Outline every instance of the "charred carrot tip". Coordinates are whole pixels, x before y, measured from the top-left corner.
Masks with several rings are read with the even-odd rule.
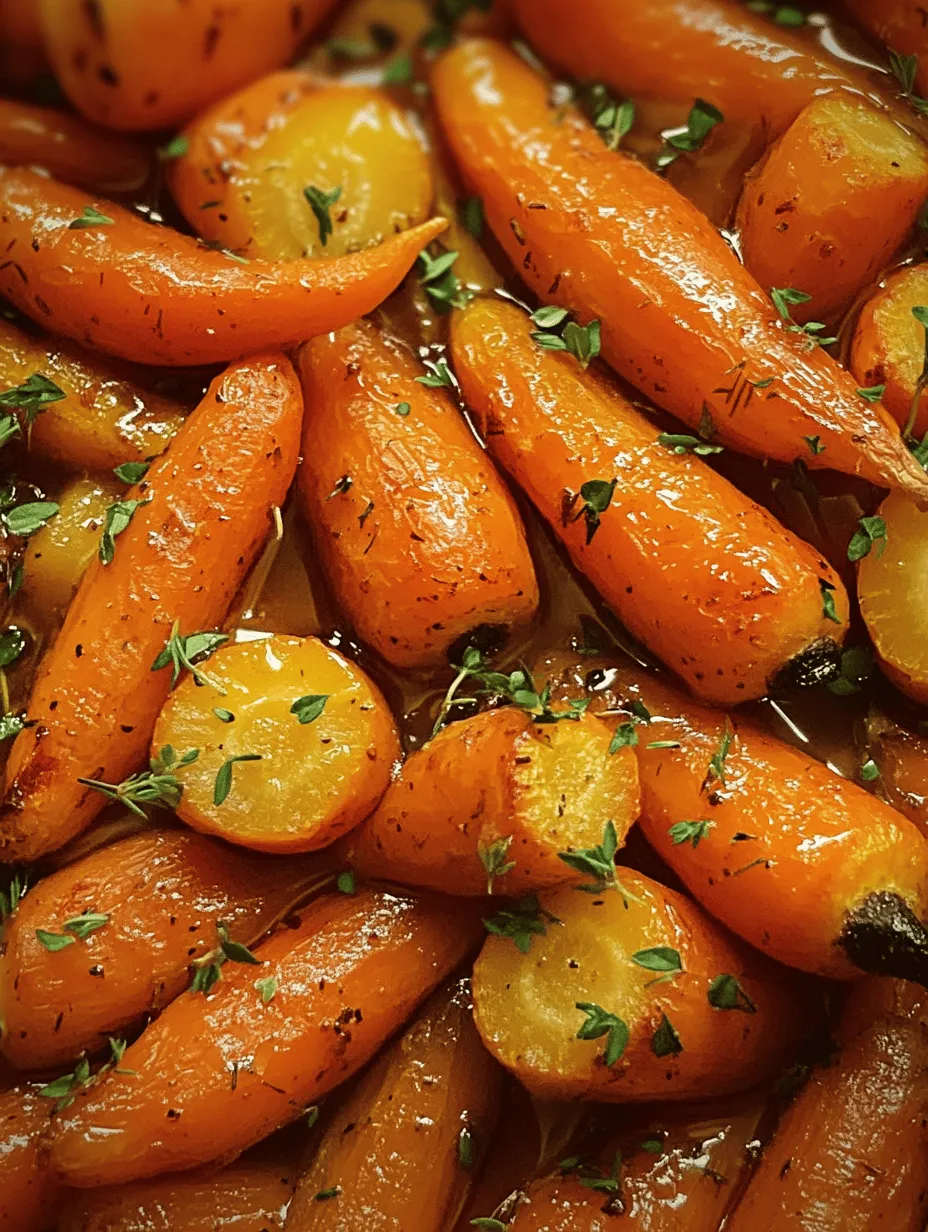
[[[823,637],[811,643],[789,661],[778,675],[776,682],[801,688],[810,687],[824,683],[839,676],[842,648],[833,638]]]
[[[913,982],[928,988],[928,930],[899,895],[889,891],[878,891],[870,894],[850,913],[836,944],[843,948],[848,957],[860,970],[876,975],[889,976]]]

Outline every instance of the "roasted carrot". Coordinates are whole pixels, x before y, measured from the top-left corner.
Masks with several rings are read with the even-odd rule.
[[[519,707],[497,709],[451,724],[405,762],[376,811],[347,841],[346,858],[361,873],[460,895],[479,895],[487,891],[514,896],[581,877],[558,853],[598,847],[611,823],[619,845],[638,815],[638,789],[634,755],[626,747],[610,753],[611,732],[603,721],[562,708],[559,722],[543,711],[534,716]]]
[[[309,1168],[299,1182],[287,1219],[288,1232],[340,1232],[351,1227],[373,1232],[400,1229],[410,1232],[446,1232],[454,1223],[492,1133],[498,1109],[501,1072],[481,1044],[473,1024],[469,981],[465,979],[435,993],[413,1024],[364,1077],[330,1122]]]
[[[534,1093],[549,1098],[619,1102],[697,1098],[742,1090],[776,1073],[809,1025],[810,1001],[800,981],[725,932],[690,899],[639,874],[620,869],[619,881],[596,893],[577,893],[572,886],[541,894],[537,928],[524,946],[505,934],[488,935],[473,971],[476,1025],[489,1051]]]
[[[523,488],[583,572],[631,632],[683,678],[695,694],[723,705],[765,694],[770,681],[794,658],[821,657],[823,644],[843,639],[849,604],[839,579],[819,554],[785,530],[698,457],[674,453],[675,436],[660,436],[655,425],[601,378],[583,370],[571,355],[544,349],[531,339],[537,327],[513,305],[495,300],[477,300],[454,318],[452,335],[456,374],[490,452]],[[602,489],[609,503],[592,503]]]
[[[135,1232],[158,1228],[189,1232],[213,1232],[217,1229],[233,1228],[235,1232],[271,1232],[284,1227],[287,1209],[293,1190],[293,1179],[284,1166],[261,1162],[238,1162],[225,1168],[204,1170],[180,1176],[161,1177],[120,1186],[106,1186],[86,1192],[69,1191],[57,1232]]]
[[[421,250],[446,227],[438,218],[389,239],[372,249],[326,261],[248,262],[165,227],[157,229],[133,212],[27,170],[0,168],[0,243],[6,256],[0,267],[0,292],[43,326],[112,355],[152,364],[183,365],[217,363],[336,329],[377,306],[397,286]]]
[[[851,88],[860,93],[868,90],[867,80],[845,60],[838,60],[823,52],[815,42],[799,38],[788,26],[763,19],[736,0],[653,0],[634,6],[617,6],[609,0],[589,0],[577,14],[570,14],[554,0],[513,0],[519,26],[538,52],[583,81],[602,81],[634,99],[675,100],[687,106],[700,97],[719,108],[729,121],[761,123],[775,135],[782,131],[814,96],[828,89]]]
[[[875,708],[871,708],[867,718],[865,729],[867,753],[879,772],[880,786],[890,804],[916,824],[920,831],[928,837],[928,736],[911,731],[894,722]]]
[[[46,70],[48,66],[43,47],[43,33],[36,0],[0,0],[0,72],[7,87],[31,84],[36,75]]]
[[[893,981],[867,980],[853,991],[839,1027],[839,1052],[826,1067],[816,1070],[782,1118],[772,1142],[765,1147],[755,1174],[725,1226],[731,1232],[753,1232],[761,1226],[791,1232],[815,1228],[865,1232],[884,1226],[896,1232],[921,1232],[928,1212],[928,1027],[928,1004],[924,991]]]
[[[328,895],[306,908],[297,927],[284,928],[254,952],[259,964],[227,963],[212,993],[185,992],[130,1046],[118,1068],[84,1091],[56,1118],[52,1142],[52,1165],[72,1184],[82,1187],[118,1183],[230,1157],[301,1113],[363,1065],[445,975],[463,958],[475,939],[475,921],[471,910],[450,912],[441,902],[367,890],[351,895]]]
[[[407,114],[382,91],[366,87],[325,84],[302,71],[290,70],[259,79],[197,118],[186,132],[187,152],[170,164],[170,184],[175,198],[192,228],[204,238],[247,255],[276,259],[344,255],[428,219],[434,192],[428,156]],[[306,196],[315,190],[317,208],[328,212],[328,223],[320,221]],[[321,205],[321,197],[336,193],[330,205]]]
[[[161,653],[169,654],[173,628],[179,638],[213,628],[224,619],[232,598],[268,534],[271,508],[282,503],[296,467],[302,401],[295,373],[282,353],[269,353],[232,366],[214,380],[198,409],[191,415],[165,455],[128,494],[137,504],[128,526],[114,542],[111,563],[96,559],[84,575],[59,637],[43,658],[27,709],[31,725],[16,738],[6,769],[3,811],[0,815],[0,856],[10,860],[27,860],[58,847],[85,827],[105,803],[106,795],[79,782],[81,778],[117,783],[140,765],[147,753],[155,719],[172,685],[172,669],[152,670]]]
[[[928,31],[922,7],[913,0],[841,0],[839,8],[870,36],[890,49],[903,55],[914,55],[919,62],[916,83],[921,90],[928,88]]]
[[[904,266],[887,277],[864,305],[857,320],[848,361],[851,371],[864,387],[884,385],[883,404],[899,423],[921,439],[928,430],[928,398],[923,377],[926,341],[925,327],[913,314],[913,309],[928,306],[928,263],[918,263]]]
[[[5,402],[14,401],[14,391],[21,389],[28,408],[28,381],[38,375],[58,386],[41,401],[26,438],[31,452],[71,471],[109,472],[126,462],[141,461],[160,453],[183,421],[183,409],[176,401],[144,389],[105,362],[57,339],[37,339],[4,320],[0,320],[0,393],[7,395]]]
[[[763,1097],[753,1094],[683,1108],[663,1107],[629,1122],[624,1109],[622,1133],[611,1133],[605,1143],[597,1143],[595,1155],[567,1161],[570,1166],[530,1184],[508,1227],[521,1232],[609,1232],[619,1214],[629,1232],[716,1232],[748,1166],[748,1144],[755,1139],[765,1104]]]
[[[704,907],[736,933],[780,962],[830,978],[849,979],[868,971],[928,983],[928,861],[928,843],[911,822],[875,796],[800,751],[777,740],[750,721],[703,708],[642,671],[593,658],[565,671],[562,687],[552,697],[576,696],[582,680],[593,688],[592,712],[608,708],[613,715],[640,701],[652,718],[636,730],[642,797],[641,828],[647,839]],[[565,659],[546,660],[545,669],[555,673]],[[627,713],[612,721],[635,721]]]
[[[47,1132],[51,1103],[38,1095],[42,1085],[24,1084],[0,1093],[0,1231],[5,1232],[46,1232],[53,1226],[58,1206],[59,1184],[48,1168],[42,1145],[43,1136]]]
[[[577,312],[583,326],[601,320],[602,352],[612,365],[643,392],[695,428],[711,419],[719,441],[742,451],[792,462],[797,458],[909,491],[924,503],[928,476],[905,446],[889,416],[858,394],[856,383],[809,335],[788,330],[770,301],[707,218],[660,177],[626,154],[609,152],[589,124],[574,112],[562,115],[550,105],[548,85],[514,53],[488,41],[474,40],[452,49],[437,62],[431,81],[442,127],[471,190],[480,194],[489,226],[528,284],[545,300]]]
[[[498,642],[530,621],[538,605],[537,584],[521,521],[512,498],[446,392],[421,384],[422,377],[438,383],[402,346],[379,332],[370,322],[360,322],[331,337],[316,339],[302,348],[298,361],[306,406],[297,497],[336,597],[362,639],[395,666],[421,668],[442,664],[451,646],[480,626],[489,627]]]
[[[232,940],[252,945],[298,901],[331,878],[332,861],[318,858],[277,862],[233,850],[204,837],[183,832],[157,831],[126,838],[44,878],[22,898],[17,910],[5,924],[0,969],[0,1018],[4,1025],[2,1051],[9,1060],[22,1069],[56,1067],[106,1048],[108,1036],[121,1036],[151,1012],[161,1011],[190,981],[190,966],[219,947],[218,924],[222,923]]]
[[[326,846],[356,825],[373,810],[387,788],[401,749],[394,719],[379,689],[361,670],[319,639],[276,636],[221,648],[210,661],[208,678],[202,685],[189,675],[169,697],[153,732],[152,755],[164,746],[199,749],[198,758],[177,772],[184,789],[176,811],[190,825],[233,842],[269,852],[308,851]],[[221,786],[225,771],[234,770],[226,786]]]
[[[811,299],[793,306],[793,319],[801,323],[832,320],[889,262],[911,232],[928,191],[928,151],[887,112],[858,97],[840,93],[813,99],[776,143],[759,169],[746,182],[736,220],[746,267],[762,287],[798,288]]]
[[[75,5],[69,0],[40,0],[46,47],[60,84],[72,102],[92,121],[122,130],[154,130],[176,124],[232,90],[287,62],[319,21],[332,9],[334,0],[251,0],[231,6],[218,6],[210,0],[187,0],[181,5],[153,6],[145,0],[96,0],[92,5]]]

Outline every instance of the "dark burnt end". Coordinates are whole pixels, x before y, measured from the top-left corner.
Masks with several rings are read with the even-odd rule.
[[[844,950],[851,962],[861,970],[873,974],[893,977],[917,983],[928,989],[928,930],[899,895],[889,891],[877,891],[870,894],[849,914],[836,944]]]
[[[465,651],[472,646],[478,649],[488,658],[499,652],[505,645],[509,636],[509,626],[502,624],[480,624],[458,638],[449,647],[447,656],[450,664],[457,665],[461,663]]]
[[[824,637],[813,642],[786,664],[773,682],[774,686],[807,688],[825,683],[840,676],[841,656],[841,647],[831,638]]]

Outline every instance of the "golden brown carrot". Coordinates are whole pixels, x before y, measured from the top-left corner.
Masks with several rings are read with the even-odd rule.
[[[210,0],[186,0],[182,5],[154,6],[144,0],[97,0],[92,4],[75,5],[69,0],[40,0],[46,47],[59,81],[72,102],[89,118],[108,127],[127,130],[152,130],[171,126],[202,109],[205,105],[288,61],[314,27],[333,6],[334,0],[250,0],[230,6],[217,5]]]
[[[727,933],[688,898],[630,870],[620,869],[618,885],[607,883],[600,893],[579,893],[571,886],[540,894],[539,928],[520,946],[511,935],[489,935],[474,967],[475,1022],[486,1047],[535,1094],[550,1098],[620,1102],[700,1098],[743,1090],[776,1073],[809,1025],[810,1001],[801,981]]]
[[[80,777],[117,783],[144,761],[157,715],[171,687],[171,669],[151,670],[177,620],[181,637],[218,626],[268,534],[271,508],[283,502],[296,466],[302,404],[296,374],[282,353],[271,353],[236,364],[217,377],[168,450],[128,496],[140,502],[129,525],[115,541],[113,561],[105,565],[98,557],[84,575],[59,636],[42,661],[27,711],[32,725],[16,737],[6,769],[4,807],[0,819],[0,857],[25,861],[54,849],[86,827],[105,802],[105,795],[78,782]]]
[[[856,382],[807,335],[787,330],[770,301],[708,220],[661,178],[627,155],[607,151],[591,126],[572,112],[561,117],[550,105],[548,85],[517,56],[498,44],[474,39],[443,55],[432,74],[434,95],[445,134],[471,189],[480,193],[489,226],[527,282],[545,300],[575,310],[583,323],[601,319],[603,354],[619,372],[650,397],[696,428],[710,417],[720,442],[753,454],[791,462],[797,458],[907,490],[924,503],[928,476],[904,445],[890,416],[858,395]]]
[[[461,980],[435,993],[418,1018],[367,1074],[329,1122],[310,1167],[300,1181],[288,1214],[288,1232],[342,1232],[347,1228],[445,1232],[453,1225],[492,1133],[498,1109],[501,1072],[481,1043],[473,1024],[469,980]]]
[[[652,716],[649,724],[637,727],[643,834],[703,906],[730,929],[778,961],[831,978],[850,979],[868,971],[928,983],[928,842],[908,820],[875,796],[748,721],[703,708],[642,671],[604,660],[588,659],[565,670],[563,687],[553,697],[575,696],[584,680],[594,689],[591,710],[609,709],[615,715],[637,699]],[[568,661],[556,656],[544,665],[552,673]]]
[[[428,156],[407,114],[381,90],[358,86],[327,85],[303,71],[291,70],[261,78],[198,117],[186,132],[187,152],[170,164],[170,188],[189,224],[200,236],[247,255],[276,259],[344,255],[427,220],[434,192]],[[338,195],[329,208],[330,230],[322,228],[306,197],[307,187]]]
[[[419,885],[456,895],[479,895],[485,892],[516,896],[581,877],[559,857],[559,853],[599,846],[609,822],[614,826],[619,846],[638,815],[638,787],[634,755],[626,748],[610,753],[611,732],[606,724],[589,716],[539,723],[519,707],[497,709],[450,724],[423,748],[412,753],[392,782],[375,813],[346,840],[346,858],[363,876],[378,876],[409,885]],[[490,853],[503,847],[495,868],[505,864],[509,871],[492,873]]]
[[[0,1019],[3,1023],[2,1053],[21,1069],[55,1067],[74,1061],[80,1053],[106,1050],[108,1036],[121,1036],[149,1012],[162,1010],[190,981],[190,966],[219,945],[217,926],[222,921],[233,939],[251,945],[293,905],[331,877],[333,862],[322,857],[278,862],[233,850],[204,837],[184,832],[159,831],[128,837],[44,878],[27,893],[5,927],[0,965]],[[86,935],[79,921],[88,920]]]
[[[0,1093],[0,1231],[5,1232],[46,1232],[54,1223],[60,1188],[57,1180],[47,1167],[47,1159],[42,1149],[42,1139],[47,1131],[50,1112],[50,1101],[39,1096],[40,1086],[25,1084]]]
[[[821,655],[824,642],[841,642],[847,626],[848,601],[839,578],[820,555],[785,530],[695,455],[677,456],[654,425],[601,378],[583,370],[572,356],[542,349],[530,337],[536,327],[514,306],[495,300],[477,300],[453,319],[452,334],[456,373],[491,455],[514,477],[626,628],[682,677],[694,693],[722,705],[765,694],[770,681],[792,660]],[[584,502],[587,483],[605,490],[609,504],[600,512]],[[824,609],[823,594],[833,597],[834,611]]]
[[[475,920],[471,910],[450,912],[440,901],[366,890],[353,895],[327,895],[302,912],[299,926],[284,928],[254,952],[259,964],[227,963],[211,994],[188,991],[175,1000],[126,1052],[121,1065],[85,1091],[55,1119],[52,1146],[52,1165],[72,1184],[82,1187],[123,1182],[229,1157],[296,1117],[363,1065],[445,975],[463,958],[475,939]]]
[[[0,243],[5,255],[0,267],[0,291],[45,327],[116,356],[152,364],[185,365],[222,362],[336,329],[373,309],[398,285],[422,249],[446,227],[439,218],[390,238],[374,248],[330,260],[248,262],[165,227],[157,229],[131,211],[23,169],[0,170]]]
[[[928,86],[928,31],[922,6],[914,0],[841,0],[839,8],[871,37],[897,53],[916,56],[918,61],[917,85],[923,92]]]
[[[762,287],[798,288],[812,299],[793,308],[794,320],[801,322],[832,320],[889,262],[915,226],[917,215],[928,193],[928,151],[888,113],[853,95],[836,94],[812,100],[770,151],[765,161],[746,183],[736,219],[745,265]]]
[[[69,1191],[57,1232],[138,1232],[142,1229],[168,1228],[186,1232],[213,1232],[217,1229],[232,1228],[236,1232],[271,1232],[284,1227],[287,1207],[293,1193],[293,1179],[284,1165],[248,1161],[235,1163],[226,1168],[204,1170],[180,1176],[161,1177],[120,1186],[106,1186],[86,1192]]]
[[[854,330],[849,359],[850,369],[863,386],[884,385],[883,404],[903,427],[907,427],[920,440],[928,430],[928,395],[921,380],[925,355],[925,328],[913,314],[913,309],[928,306],[928,263],[917,263],[905,266],[888,276],[862,308]]]
[[[728,1232],[752,1232],[761,1227],[776,1228],[778,1232],[803,1232],[811,1227],[863,1232],[884,1226],[898,1232],[920,1232],[928,1212],[928,1131],[925,1126],[928,1103],[928,1004],[924,991],[897,982],[868,980],[853,991],[839,1027],[839,1054],[814,1073],[782,1118],[772,1142],[766,1145],[756,1172],[725,1226]]]
[[[301,349],[299,363],[306,405],[297,496],[338,601],[362,639],[397,667],[420,668],[444,663],[449,647],[479,626],[489,627],[498,642],[530,621],[538,605],[537,583],[521,520],[511,496],[445,391],[424,386],[418,378],[430,376],[402,345],[384,336],[370,322],[360,322],[331,337],[316,339]]]
[[[789,28],[753,13],[737,0],[651,0],[646,4],[616,6],[611,0],[591,0],[574,14],[554,0],[514,0],[514,9],[523,32],[538,52],[583,81],[600,80],[634,99],[675,100],[688,106],[700,96],[719,108],[729,121],[761,123],[775,134],[780,133],[815,95],[827,89],[852,88],[857,92],[868,91],[868,81],[846,61],[832,58],[812,41],[800,38]]]
[[[917,733],[900,726],[878,710],[872,708],[867,717],[865,732],[867,753],[875,762],[880,774],[880,785],[890,803],[912,821],[928,837],[928,735]]]

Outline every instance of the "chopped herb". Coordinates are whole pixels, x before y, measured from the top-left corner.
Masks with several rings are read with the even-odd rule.
[[[875,403],[880,401],[885,393],[886,384],[879,384],[870,387],[862,388],[857,388],[856,393],[868,402]]]
[[[164,145],[157,150],[157,157],[161,162],[171,161],[185,156],[189,150],[189,139],[183,135],[177,135]]]
[[[319,717],[323,712],[330,695],[306,695],[294,701],[290,708],[290,713],[296,715],[299,723],[304,725],[311,723]]]
[[[887,541],[887,530],[885,520],[877,515],[869,517],[861,517],[858,521],[859,528],[851,538],[847,551],[848,560],[854,562],[858,561],[866,556],[875,548],[874,554],[877,559],[881,557],[885,549]]]
[[[211,678],[196,665],[196,660],[200,662],[211,655],[220,646],[229,640],[229,635],[216,631],[197,632],[183,637],[179,632],[179,622],[175,620],[169,637],[163,649],[152,664],[151,671],[157,671],[171,665],[172,671],[171,687],[175,687],[184,669],[188,670],[199,685],[210,685],[223,695],[225,691]]]
[[[586,1019],[578,1030],[576,1038],[580,1040],[593,1040],[606,1036],[606,1045],[603,1056],[606,1066],[611,1067],[623,1056],[631,1034],[625,1021],[594,1003],[576,1003],[576,1008],[586,1015]]]
[[[199,754],[199,749],[188,749],[179,760],[172,746],[168,745],[162,748],[157,758],[150,759],[150,769],[131,776],[119,784],[109,784],[105,782],[78,777],[78,781],[125,805],[128,809],[140,817],[148,818],[141,805],[147,803],[175,809],[182,795],[182,786],[175,773],[176,769],[190,764],[196,760]]]
[[[664,1150],[664,1146],[663,1142],[657,1139],[647,1139],[638,1144],[640,1149],[652,1155],[661,1155]]]
[[[144,500],[125,500],[115,502],[106,509],[104,527],[99,547],[99,557],[104,566],[112,562],[115,554],[115,538],[128,527],[139,506],[150,503],[151,498]]]
[[[508,909],[503,909],[491,918],[482,920],[488,933],[512,940],[518,950],[525,955],[529,952],[533,936],[546,936],[548,925],[562,923],[559,919],[541,907],[537,895],[532,894],[518,900]]]
[[[889,66],[892,74],[900,85],[902,95],[906,98],[916,111],[922,114],[928,113],[928,101],[913,93],[919,66],[918,58],[916,54],[904,55],[899,53],[892,49],[888,49]]]
[[[227,927],[221,920],[217,925],[217,931],[219,939],[219,948],[222,955],[226,960],[242,964],[261,965],[261,961],[243,944],[230,939]]]
[[[642,968],[662,974],[675,974],[683,971],[682,963],[678,951],[669,947],[659,946],[637,951],[631,955],[631,961]]]
[[[427,375],[416,377],[415,381],[431,388],[452,388],[456,387],[456,382],[444,358],[440,358],[436,361],[423,360],[424,365],[428,370]]]
[[[841,623],[836,611],[836,608],[832,592],[835,590],[835,586],[824,579],[819,578],[819,583],[822,599],[822,609],[823,617],[835,623]]]
[[[113,471],[117,478],[123,482],[129,484],[134,484],[140,481],[146,474],[151,463],[145,462],[130,461],[117,466]]]
[[[716,751],[710,760],[706,776],[703,785],[703,791],[715,779],[719,780],[723,787],[727,786],[725,775],[725,763],[730,751],[734,733],[728,718],[726,717],[723,731]]]
[[[737,979],[729,974],[720,974],[711,981],[707,994],[708,1003],[713,1007],[722,1010],[736,1010],[753,1014],[757,1012],[756,1005],[743,989]]]
[[[614,151],[619,148],[623,139],[634,125],[636,113],[635,103],[630,98],[620,102],[611,99],[605,101],[595,116],[593,122],[595,127],[600,134],[607,148]]]
[[[330,213],[331,206],[339,200],[344,190],[340,185],[328,192],[313,185],[309,185],[303,191],[303,195],[310,206],[318,224],[319,239],[323,247],[327,246],[328,238],[333,232],[333,226]]]
[[[342,1192],[341,1186],[337,1185],[321,1190],[314,1195],[314,1200],[319,1202],[323,1201],[327,1201],[339,1196]]]
[[[624,747],[636,747],[639,742],[636,721],[628,721],[617,725],[612,737],[607,751],[609,755],[613,755]]]
[[[874,665],[874,659],[869,647],[850,647],[842,653],[840,663],[840,675],[826,683],[829,691],[839,696],[849,696],[859,692],[863,683],[871,676]]]
[[[394,409],[396,413],[402,417],[405,417],[409,415],[411,410],[410,402],[404,401],[397,404]]]
[[[31,426],[41,411],[47,406],[66,398],[67,394],[54,382],[39,372],[35,372],[19,385],[11,388],[0,394],[0,406],[23,411],[27,426]],[[18,422],[14,419],[15,429],[10,427],[4,419],[4,442],[18,431]]]
[[[510,835],[499,839],[489,844],[478,841],[478,854],[487,876],[487,891],[488,895],[493,895],[493,884],[495,879],[504,875],[515,867],[515,861],[507,861],[506,857],[514,837]]]
[[[484,227],[484,212],[482,200],[477,196],[468,196],[458,202],[458,212],[460,220],[465,229],[478,240],[482,238]]]
[[[14,507],[4,512],[2,516],[7,529],[10,533],[24,538],[32,535],[45,526],[48,520],[59,513],[60,506],[56,502],[42,501],[28,503]]]
[[[601,893],[608,888],[617,888],[615,865],[615,856],[618,846],[618,838],[614,823],[610,819],[605,825],[602,843],[596,847],[574,851],[559,852],[558,857],[571,868],[583,875],[593,877],[593,882],[577,887],[582,891],[595,894]]]
[[[470,1226],[482,1230],[482,1232],[507,1232],[508,1225],[497,1219],[490,1217],[481,1217],[470,1220]]]
[[[439,313],[447,313],[453,308],[464,308],[473,298],[473,293],[461,284],[453,270],[453,266],[459,255],[457,251],[448,251],[434,258],[424,249],[418,256],[419,279],[433,305]]]
[[[903,431],[903,436],[907,441],[911,441],[922,394],[928,384],[928,307],[921,305],[912,307],[912,314],[924,330],[924,346],[921,372],[916,382],[907,421]]]
[[[687,842],[691,842],[693,849],[697,848],[701,840],[708,837],[710,829],[714,827],[715,823],[708,820],[683,820],[672,825],[668,832],[674,845],[680,845]]]
[[[222,723],[229,723],[233,722],[235,717],[233,713],[225,708],[215,707],[213,709],[213,713]]]
[[[350,869],[339,872],[336,879],[336,886],[339,892],[349,895],[353,895],[356,890],[356,880],[354,872]]]
[[[544,349],[568,352],[586,369],[593,358],[599,355],[601,347],[601,324],[599,320],[593,320],[585,327],[570,319],[567,310],[550,307],[543,307],[532,314],[530,320],[543,328],[531,333],[531,338]]]
[[[0,417],[0,448],[10,440],[19,435],[21,431],[19,422],[14,415],[4,415]]]
[[[657,438],[657,443],[671,449],[675,454],[682,455],[691,452],[699,456],[706,456],[723,452],[723,446],[715,445],[701,440],[697,437],[686,434],[661,433]]]
[[[325,51],[331,58],[345,60],[358,61],[372,58],[379,54],[380,48],[372,41],[359,40],[343,38],[329,38],[324,45]]]
[[[877,764],[872,758],[868,758],[861,766],[858,772],[860,779],[865,782],[872,782],[879,778],[881,773]]]
[[[26,724],[23,716],[12,712],[8,712],[0,715],[0,742],[13,738],[25,729]]]
[[[27,639],[25,633],[16,626],[10,626],[0,634],[0,669],[9,666],[19,658],[25,648]]]
[[[320,1110],[317,1105],[312,1105],[306,1109],[304,1115],[306,1122],[308,1128],[313,1128],[319,1120]]]
[[[569,315],[568,310],[563,308],[551,305],[552,306],[543,306],[532,313],[530,319],[533,323],[538,325],[543,330],[554,330],[566,321]]]
[[[92,204],[84,207],[80,216],[68,223],[68,229],[83,229],[98,225],[114,225],[114,219],[100,212]]]
[[[75,1092],[88,1085],[92,1079],[90,1064],[85,1055],[76,1062],[74,1071],[56,1079],[38,1091],[40,1097],[55,1100],[54,1112],[59,1112],[71,1105],[75,1099]]]
[[[819,435],[805,436],[802,438],[806,443],[810,452],[813,456],[817,456],[825,452],[826,446],[822,445]]]
[[[470,1171],[474,1168],[475,1156],[473,1135],[469,1127],[465,1125],[460,1130],[457,1141],[457,1155],[459,1166],[466,1171]]]
[[[676,749],[683,747],[679,741],[667,740],[663,741],[653,741],[646,744],[645,748],[649,750]]]
[[[601,524],[601,517],[609,507],[618,481],[614,478],[610,481],[596,479],[586,481],[581,485],[579,496],[582,503],[579,509],[573,516],[572,521],[584,518],[586,526],[586,546],[590,545]]]
[[[0,892],[0,921],[4,921],[14,914],[27,890],[27,875],[16,872],[9,881],[6,890]]]
[[[216,775],[213,794],[213,804],[217,807],[224,803],[231,791],[233,766],[237,763],[261,760],[263,755],[249,753],[229,757],[224,761]]]
[[[810,350],[818,346],[826,347],[838,341],[836,336],[820,336],[826,326],[819,322],[810,322],[800,325],[792,321],[791,306],[808,303],[812,298],[809,294],[791,287],[785,288],[772,288],[770,292],[771,299],[788,332],[796,333],[804,336]]]
[[[413,63],[410,54],[404,53],[397,56],[384,67],[381,81],[383,85],[405,86],[410,84],[413,79]]]
[[[685,131],[672,133],[664,138],[664,148],[658,155],[654,163],[658,170],[664,170],[677,160],[682,153],[693,153],[700,149],[711,131],[725,118],[719,109],[702,99],[695,99],[688,116]]]
[[[268,976],[254,981],[254,986],[260,995],[262,1004],[267,1005],[273,1000],[278,988],[278,981],[276,977],[272,976]]]
[[[104,927],[110,921],[110,915],[106,913],[84,913],[65,922],[63,928],[81,940],[85,940],[93,933]]]
[[[656,1056],[661,1057],[672,1055],[677,1055],[684,1050],[679,1035],[666,1014],[662,1012],[660,1024],[652,1036],[651,1047]]]
[[[50,952],[56,952],[76,943],[76,938],[70,935],[54,933],[41,929],[35,929],[35,935],[39,942]]]

